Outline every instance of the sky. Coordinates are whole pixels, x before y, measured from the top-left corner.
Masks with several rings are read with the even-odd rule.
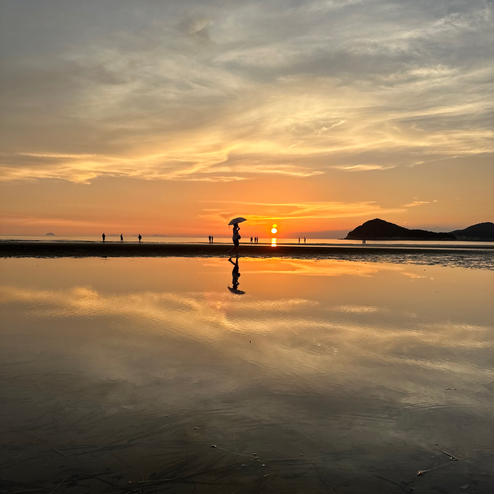
[[[493,220],[493,3],[482,0],[309,0],[305,1],[75,0],[0,0],[0,234],[93,234],[108,233],[188,235],[228,235],[227,220],[240,215],[248,219],[244,230],[264,237],[275,222],[281,237],[303,234],[332,237],[377,216],[404,226],[446,230]]]

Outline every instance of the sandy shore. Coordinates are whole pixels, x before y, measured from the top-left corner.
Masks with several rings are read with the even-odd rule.
[[[231,250],[231,246],[222,244],[173,244],[153,243],[85,242],[47,242],[25,241],[5,241],[0,243],[0,257],[171,257],[228,256]],[[330,245],[284,245],[272,246],[268,244],[248,244],[240,246],[239,255],[253,257],[319,257],[341,255],[350,256],[403,255],[418,254],[447,255],[464,253],[470,255],[486,255],[494,250],[492,246],[420,246],[400,246],[344,245],[340,246]]]

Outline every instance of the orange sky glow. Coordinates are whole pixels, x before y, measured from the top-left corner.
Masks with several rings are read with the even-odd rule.
[[[406,226],[448,231],[491,219],[494,203],[493,182],[492,7],[478,0],[454,6],[441,2],[424,5],[376,0],[372,10],[355,1],[269,2],[263,5],[251,1],[221,5],[214,2],[143,2],[137,7],[128,0],[103,2],[25,3],[7,0],[3,5],[0,41],[2,125],[0,163],[0,235],[57,233],[63,235],[110,233],[184,235],[229,235],[228,220],[236,215],[248,218],[241,231],[268,237],[273,223],[278,224],[278,237],[305,235],[328,237],[337,236],[376,216]]]

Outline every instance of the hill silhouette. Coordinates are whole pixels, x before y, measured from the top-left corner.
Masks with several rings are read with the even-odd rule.
[[[457,240],[471,240],[490,241],[494,241],[494,223],[490,222],[483,222],[471,226],[461,230],[455,230],[451,232]]]
[[[418,229],[409,229],[378,218],[368,221],[357,227],[346,235],[346,239],[361,240],[463,240],[494,240],[494,224],[489,222],[477,224],[461,230],[456,230],[452,232],[434,232]]]

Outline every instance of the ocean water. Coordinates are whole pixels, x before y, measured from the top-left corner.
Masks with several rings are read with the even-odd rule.
[[[2,313],[0,356],[1,421],[0,482],[1,492],[151,492],[400,493],[489,493],[492,487],[493,433],[493,271],[486,269],[340,260],[240,259],[237,268],[225,259],[207,258],[19,259],[0,259],[0,302]]]
[[[453,246],[466,247],[491,248],[494,247],[494,242],[456,241],[422,241],[391,240],[387,241],[367,241],[367,245],[382,246],[418,246],[429,247],[433,246],[442,247],[449,247]],[[54,236],[40,235],[0,235],[0,241],[9,241],[13,240],[26,241],[57,242],[100,242],[102,237],[94,235],[58,235]],[[208,239],[207,235],[203,236],[182,237],[178,236],[166,236],[154,235],[152,236],[144,236],[143,242],[150,243],[208,243]],[[316,238],[306,237],[306,244],[311,245],[361,245],[361,241],[332,238]],[[259,243],[264,244],[273,244],[274,240],[278,245],[291,244],[299,244],[298,238],[285,238],[279,237],[259,237]],[[214,236],[215,243],[226,244],[232,244],[231,234],[223,236]],[[120,242],[120,234],[107,234],[106,241],[111,242]],[[126,243],[138,243],[137,234],[123,236]],[[246,234],[242,234],[241,244],[250,244],[250,236]],[[301,239],[300,245],[304,245],[303,238]]]

